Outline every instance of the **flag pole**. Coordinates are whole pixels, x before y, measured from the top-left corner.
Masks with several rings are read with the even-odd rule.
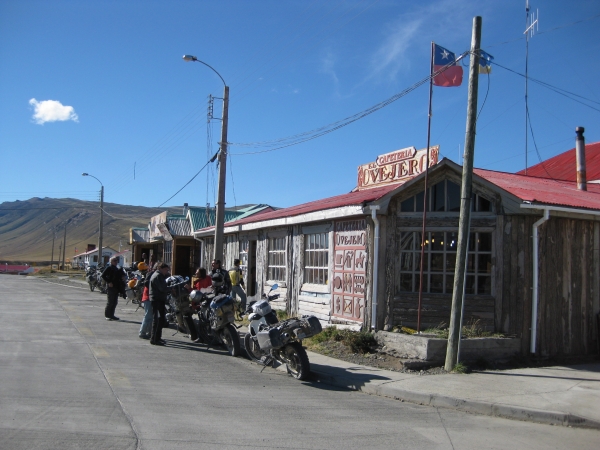
[[[434,74],[434,59],[435,45],[432,40],[431,45],[430,80],[429,93],[428,125],[427,134],[426,161],[424,185],[423,210],[421,247],[420,268],[420,277],[419,288],[418,307],[417,328],[417,332],[421,333],[421,311],[422,305],[423,283],[424,262],[426,235],[427,202],[428,198],[427,194],[428,184],[428,174],[429,164],[431,120],[432,114],[433,72]]]

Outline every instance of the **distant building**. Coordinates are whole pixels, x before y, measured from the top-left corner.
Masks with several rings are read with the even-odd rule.
[[[87,269],[90,266],[98,266],[98,252],[96,248],[95,249],[82,253],[78,254],[71,258],[73,268],[74,267],[78,267]],[[103,247],[102,256],[102,261],[100,265],[105,266],[108,264],[111,257],[119,252],[109,247]]]

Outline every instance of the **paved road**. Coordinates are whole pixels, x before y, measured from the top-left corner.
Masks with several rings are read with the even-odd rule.
[[[104,297],[83,288],[60,286],[32,278],[0,275],[0,447],[10,449],[109,449],[193,449],[218,447],[222,449],[409,449],[598,448],[599,431],[557,427],[468,414],[456,411],[419,406],[350,391],[336,389],[319,383],[301,383],[278,371],[260,367],[243,358],[233,358],[218,350],[208,350],[166,330],[167,347],[155,347],[136,337],[142,313],[121,302],[117,309],[121,322],[108,322],[103,319]]]

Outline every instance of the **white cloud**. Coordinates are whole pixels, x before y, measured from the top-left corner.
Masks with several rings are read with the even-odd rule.
[[[408,20],[404,19],[395,24],[394,30],[385,40],[375,54],[372,61],[373,75],[378,75],[384,73],[389,77],[393,79],[402,67],[407,67],[409,63],[406,53],[418,33],[423,21],[422,19]]]
[[[62,121],[66,121],[71,120],[78,123],[78,117],[72,106],[66,106],[55,100],[50,100],[38,101],[34,98],[29,100],[29,104],[33,106],[34,111],[33,118],[36,124],[43,124],[47,122]]]

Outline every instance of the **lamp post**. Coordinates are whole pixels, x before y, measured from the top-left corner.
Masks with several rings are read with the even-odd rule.
[[[218,191],[218,196],[216,204],[215,234],[214,241],[214,259],[222,260],[223,254],[223,242],[225,198],[226,173],[227,153],[228,108],[229,98],[229,88],[226,84],[222,76],[211,66],[199,60],[195,56],[189,55],[184,55],[183,58],[186,62],[192,61],[198,62],[208,67],[216,73],[224,84],[223,110],[222,119],[222,124],[220,150],[218,158],[219,164]]]
[[[101,186],[100,197],[100,215],[99,228],[98,251],[98,263],[97,267],[100,267],[100,263],[102,258],[102,250],[103,228],[103,203],[104,187],[102,183],[99,179],[94,176],[87,173],[82,173],[82,176],[89,176],[95,179],[99,182]]]

